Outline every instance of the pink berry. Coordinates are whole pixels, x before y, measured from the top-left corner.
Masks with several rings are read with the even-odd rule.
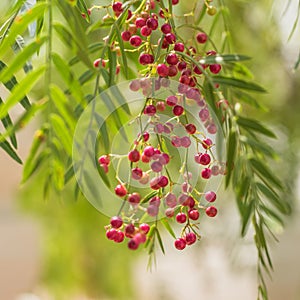
[[[157,124],[156,124],[154,128],[154,132],[160,134],[164,132],[164,128],[163,124],[159,123]]]
[[[199,216],[200,215],[198,210],[194,209],[190,209],[188,212],[188,215],[191,220],[198,220]]]
[[[141,223],[139,227],[141,231],[145,234],[147,234],[149,232],[150,228],[150,226],[146,223]]]
[[[175,116],[179,116],[183,114],[184,110],[184,109],[183,107],[179,105],[175,105],[173,108],[173,113]]]
[[[156,103],[156,107],[158,111],[164,111],[165,109],[165,103],[163,101],[159,101]]]
[[[202,178],[207,179],[209,179],[211,176],[211,169],[207,168],[206,168],[202,170],[201,174]]]
[[[108,174],[109,168],[108,170],[108,165],[106,164],[102,164],[101,162],[100,166],[106,174],[107,172]]]
[[[154,148],[152,146],[148,146],[146,147],[145,147],[143,152],[145,156],[150,157],[152,157],[154,154]]]
[[[208,191],[210,192],[206,192],[205,195],[205,199],[209,202],[214,202],[216,199],[216,194],[212,191]]]
[[[206,140],[205,138],[202,142],[202,147],[205,149],[211,148],[209,147],[213,145],[213,144],[212,140],[208,138]]]
[[[169,67],[169,71],[168,75],[169,77],[173,77],[177,75],[178,73],[178,71],[177,66],[173,65],[170,65]]]
[[[120,2],[115,2],[114,4],[113,2],[112,8],[114,12],[119,13],[117,12],[122,12],[123,8],[122,10],[122,3]]]
[[[187,245],[191,245],[195,243],[197,239],[196,235],[194,234],[196,233],[190,232],[186,234],[185,239]]]
[[[171,208],[174,208],[177,204],[177,200],[175,194],[174,194],[170,192],[165,196],[165,201],[167,206]]]
[[[208,37],[207,36],[204,32],[201,32],[197,34],[196,38],[198,42],[199,43],[203,44],[206,43]]]
[[[158,215],[159,208],[158,207],[158,206],[153,205],[149,205],[147,209],[147,211],[148,215],[154,217]]]
[[[155,30],[157,29],[159,24],[158,23],[157,19],[153,18],[149,18],[146,22],[147,27],[151,29],[151,30]]]
[[[135,35],[133,35],[130,39],[129,41],[131,45],[135,47],[139,47],[141,45],[142,41],[142,40],[139,36]]]
[[[193,124],[188,124],[184,126],[186,127],[185,128],[187,132],[187,133],[192,134],[194,134],[196,131],[196,126]]]
[[[167,55],[166,60],[168,64],[172,65],[176,65],[178,62],[178,58],[176,54],[175,53],[171,53]]]
[[[186,214],[184,213],[178,213],[176,216],[176,221],[179,223],[185,223],[187,219]]]
[[[213,206],[209,206],[211,207],[207,207],[205,211],[207,215],[207,216],[211,217],[215,217],[217,214],[217,208]]]
[[[156,113],[156,108],[155,106],[151,104],[152,105],[147,105],[144,110],[144,114],[148,115],[149,116],[154,116]]]
[[[173,33],[169,33],[168,34],[167,33],[165,37],[166,41],[170,44],[174,44],[176,41],[176,37]]]
[[[166,153],[161,153],[163,154],[159,155],[158,160],[162,165],[164,165],[168,164],[170,160],[170,156]]]
[[[157,72],[159,76],[164,77],[168,76],[169,70],[168,66],[167,66],[164,64],[159,64],[157,67]]]
[[[166,23],[162,25],[161,28],[162,33],[167,34],[171,32],[171,28],[172,29],[170,24]]]
[[[210,155],[206,153],[205,153],[201,155],[199,161],[200,164],[204,165],[208,165],[210,163],[211,159]]]
[[[145,243],[146,241],[146,235],[142,233],[137,233],[134,237],[133,239],[139,244]]]
[[[186,206],[188,199],[189,196],[185,194],[180,194],[178,198],[179,205],[180,204],[184,206]]]
[[[180,147],[181,147],[181,139],[179,137],[175,136],[173,138],[172,136],[171,142],[173,146],[177,148]]]
[[[179,71],[182,71],[186,69],[187,65],[188,64],[184,61],[180,61],[182,62],[179,62],[177,66]]]
[[[123,197],[127,194],[127,190],[125,186],[121,184],[118,184],[115,189],[116,196],[117,194],[119,197]]]
[[[165,176],[160,176],[158,179],[158,184],[160,188],[163,188],[167,186],[169,182],[168,178]]]
[[[99,164],[104,164],[109,165],[110,163],[110,159],[109,155],[103,155],[101,156],[100,156],[98,160]]]
[[[129,240],[128,244],[128,248],[132,250],[134,250],[138,249],[139,244],[133,239],[133,238]]]
[[[195,153],[194,159],[196,163],[200,164],[200,158],[202,154],[200,153],[196,154]]]
[[[142,184],[147,184],[149,181],[149,174],[144,172],[141,179],[138,181]]]
[[[213,64],[209,65],[209,68],[212,73],[217,74],[221,71],[221,65],[217,64]]]
[[[159,197],[157,196],[155,196],[151,198],[149,202],[149,205],[153,205],[157,207],[161,206],[160,205],[160,201],[161,202]]]
[[[172,5],[175,5],[179,3],[179,0],[172,0]]]
[[[156,161],[152,163],[151,166],[152,171],[157,173],[161,172],[163,167],[161,163],[157,161]]]
[[[142,157],[141,159],[143,163],[149,163],[151,159],[150,157],[147,157],[143,152]]]
[[[131,223],[129,224],[127,224],[125,228],[125,236],[128,237],[132,237],[135,232],[135,226]]]
[[[181,138],[181,146],[185,148],[187,148],[191,145],[191,141],[189,137],[187,136],[185,136]]]
[[[131,172],[131,174],[132,178],[136,180],[140,180],[142,178],[143,174],[143,173],[142,169],[138,168],[133,168]]]
[[[98,68],[100,66],[100,62],[103,68],[104,67],[106,66],[106,63],[103,59],[99,58],[95,60],[93,64],[95,68]]]
[[[115,216],[111,218],[110,223],[112,227],[116,229],[120,228],[123,224],[123,222],[122,218],[118,216]]]
[[[219,166],[216,165],[211,167],[213,177],[214,176],[220,175],[219,174],[219,170],[220,170]]]
[[[123,31],[121,35],[123,41],[129,41],[131,36],[131,33],[128,31]]]
[[[174,245],[177,250],[183,250],[186,246],[186,242],[183,238],[179,238],[175,240]]]
[[[184,50],[185,48],[183,43],[176,43],[174,46],[174,50],[180,52],[184,52]]]
[[[171,218],[174,216],[174,209],[172,208],[167,208],[165,211],[165,213],[166,217]]]
[[[144,53],[142,53],[139,57],[139,63],[143,65],[145,65],[150,64],[154,62],[154,58],[152,54]]]
[[[136,80],[131,81],[129,87],[131,91],[138,91],[140,88],[141,87],[140,84],[139,80],[136,79]]]
[[[114,228],[111,229],[106,232],[106,237],[110,240],[114,240],[116,237],[118,233],[118,231]]]
[[[141,35],[146,37],[151,35],[152,31],[152,29],[146,26],[143,26],[140,31]]]
[[[209,124],[207,128],[208,133],[213,134],[215,134],[217,131],[217,126],[216,125],[212,123],[213,124]]]
[[[157,183],[159,183],[159,179],[160,178],[156,177],[150,180],[150,187],[155,190],[156,190],[160,189],[160,185]]]
[[[190,193],[192,190],[193,189],[191,185],[186,182],[183,182],[181,186],[183,192],[186,193]]]
[[[150,136],[148,132],[144,132],[142,136],[143,136],[143,141],[146,142],[148,141]]]
[[[177,104],[178,100],[178,98],[176,96],[172,95],[170,97],[169,95],[166,99],[166,104],[170,106],[175,106]]]
[[[208,109],[204,108],[200,110],[199,115],[200,118],[202,122],[204,122],[209,118],[210,114]]]
[[[128,154],[128,158],[131,162],[135,162],[139,161],[140,157],[140,154],[138,150],[135,149],[131,151]]]
[[[133,193],[129,195],[128,198],[128,202],[132,204],[136,204],[140,203],[141,198],[140,194],[136,193]]]
[[[186,75],[185,76],[184,74],[180,76],[179,81],[181,83],[185,85],[189,85],[190,81],[190,77]]]
[[[144,18],[139,17],[139,18],[136,19],[135,24],[137,28],[141,28],[146,25],[146,22]]]
[[[120,243],[124,241],[125,236],[124,232],[120,231],[117,231],[117,235],[115,236],[114,240],[116,243]]]

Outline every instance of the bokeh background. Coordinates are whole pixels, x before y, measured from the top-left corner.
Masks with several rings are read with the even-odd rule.
[[[0,151],[0,300],[79,299],[123,300],[127,299],[160,300],[194,299],[217,300],[251,300],[256,299],[256,253],[250,231],[244,240],[239,237],[239,219],[232,193],[220,189],[220,215],[214,220],[207,220],[202,228],[203,240],[198,245],[179,253],[173,249],[172,240],[166,235],[166,255],[157,254],[157,268],[147,272],[147,252],[128,252],[125,246],[115,245],[105,239],[103,227],[109,220],[98,212],[84,199],[80,197],[75,203],[71,191],[66,191],[62,199],[44,201],[42,197],[42,187],[37,176],[26,185],[20,186],[22,168]],[[298,9],[298,1],[248,1],[234,0],[225,2],[230,12],[229,22],[232,29],[232,38],[235,52],[245,54],[254,58],[246,64],[255,75],[255,80],[267,88],[268,94],[259,97],[258,101],[268,109],[256,115],[258,119],[265,121],[277,132],[278,138],[274,145],[281,155],[274,168],[291,189],[289,196],[293,202],[293,214],[286,219],[286,228],[275,227],[280,243],[271,243],[275,270],[272,281],[268,280],[270,300],[300,300],[300,231],[299,204],[300,192],[299,161],[300,133],[300,69],[293,72],[293,67],[298,58],[300,47],[300,32],[298,24],[293,36],[288,40]],[[35,129],[38,125],[38,120],[19,133],[20,157],[26,158]],[[11,2],[2,0],[0,4],[0,15],[4,15]],[[0,85],[0,96],[5,99],[6,92]],[[189,3],[182,1],[182,9],[186,9]],[[290,2],[289,8],[285,12],[285,5]],[[14,110],[13,115],[18,116],[18,110]],[[102,1],[92,1],[97,4]]]

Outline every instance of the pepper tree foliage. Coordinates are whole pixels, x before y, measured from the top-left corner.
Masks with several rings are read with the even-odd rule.
[[[74,176],[72,161],[72,139],[78,119],[89,103],[102,91],[123,80],[128,80],[151,75],[155,75],[157,66],[168,51],[162,49],[162,44],[153,50],[154,60],[151,66],[141,66],[138,62],[138,56],[149,40],[144,37],[142,46],[138,49],[128,46],[121,37],[121,33],[128,24],[128,11],[131,10],[133,15],[144,9],[148,2],[135,0],[123,2],[122,11],[117,15],[112,12],[112,2],[106,1],[105,5],[89,8],[85,0],[46,0],[32,1],[18,0],[9,9],[0,29],[0,81],[10,93],[5,100],[0,98],[0,117],[3,127],[0,137],[0,147],[15,161],[24,165],[23,174],[23,183],[42,168],[46,170],[44,181],[44,195],[48,198],[50,191],[58,195],[68,186],[74,186],[74,198],[79,194],[79,188]],[[156,5],[155,12],[162,10],[178,39],[188,47],[198,31],[205,32],[210,39],[202,51],[214,50],[218,55],[203,56],[201,63],[191,55],[176,53],[201,70],[197,85],[217,117],[226,138],[227,156],[227,172],[225,178],[225,186],[235,192],[237,205],[241,218],[241,235],[244,236],[250,225],[254,232],[254,239],[258,253],[258,299],[268,299],[264,277],[266,273],[270,274],[273,268],[268,241],[270,236],[276,239],[272,231],[272,222],[277,222],[283,225],[283,215],[290,213],[290,206],[282,195],[284,187],[281,181],[269,166],[276,157],[276,151],[268,145],[268,139],[276,137],[274,132],[253,117],[244,116],[238,108],[242,106],[251,107],[253,116],[260,107],[259,95],[266,92],[263,87],[251,81],[251,73],[242,62],[251,58],[231,52],[232,44],[228,20],[230,13],[224,0],[217,0],[213,7],[211,1],[191,1],[183,15],[177,16],[171,1],[154,1]],[[35,133],[30,152],[27,158],[23,163],[18,154],[17,132],[41,114],[43,122]],[[108,125],[112,130],[119,130],[129,119],[129,115],[115,113],[109,124],[104,123],[101,133],[105,135],[103,139],[105,149],[110,149],[109,138],[105,134]],[[202,64],[216,64],[222,64],[222,70],[218,75],[205,71]],[[21,105],[24,110],[15,121],[10,115],[13,108]],[[66,57],[63,52],[64,46],[73,53],[74,57]],[[35,87],[43,85],[43,95],[35,94]],[[153,227],[158,236],[158,242],[163,250],[158,227]],[[95,67],[93,61],[100,57],[100,65]],[[115,105],[108,100],[103,106]],[[151,243],[149,253],[153,251],[155,244]],[[64,81],[58,84],[57,75]],[[99,168],[102,178],[106,173]],[[105,66],[101,64],[101,60],[108,62]],[[169,225],[163,224],[172,232]],[[57,49],[56,42],[62,47]],[[119,67],[120,75],[116,74]],[[163,32],[158,33],[163,38]]]

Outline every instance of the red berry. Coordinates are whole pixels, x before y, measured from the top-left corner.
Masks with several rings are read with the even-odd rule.
[[[199,211],[195,209],[191,209],[188,211],[188,215],[191,220],[196,220],[198,219],[200,214],[199,215]]]
[[[152,157],[154,154],[154,148],[152,146],[148,146],[144,148],[143,154],[148,157]]]
[[[127,225],[126,224],[125,231],[125,236],[128,237],[133,237],[133,235],[135,232],[135,226],[131,223]]]
[[[156,107],[153,105],[147,105],[144,110],[144,114],[145,114],[149,116],[154,116],[156,113]]]
[[[174,44],[176,41],[176,37],[173,33],[169,33],[168,34],[167,33],[165,37],[166,41],[170,44]]]
[[[147,209],[147,211],[148,215],[154,217],[158,215],[159,207],[155,205],[149,205]]]
[[[136,204],[140,203],[141,197],[138,193],[133,193],[129,195],[128,198],[128,202],[132,204]]]
[[[110,223],[112,227],[116,229],[120,228],[123,224],[123,222],[122,218],[118,216],[115,216],[111,218]]]
[[[186,246],[186,242],[183,238],[179,238],[175,240],[174,244],[175,248],[179,250],[183,250]]]
[[[182,43],[176,43],[174,46],[174,50],[180,52],[184,52],[184,44]]]
[[[196,38],[198,42],[199,43],[203,44],[206,43],[208,37],[207,37],[206,33],[202,32],[201,32],[197,34]]]
[[[173,138],[172,136],[171,142],[173,146],[177,148],[180,147],[181,147],[181,139],[179,137],[175,136]]]
[[[146,25],[146,22],[144,18],[139,17],[139,18],[136,19],[135,24],[137,28],[141,28]]]
[[[190,77],[186,75],[181,75],[179,79],[179,82],[185,85],[189,85],[190,81]]]
[[[132,168],[131,174],[133,179],[138,180],[140,180],[142,178],[143,174],[143,173],[142,169],[138,168],[134,168],[133,170]]]
[[[129,87],[131,91],[137,91],[139,90],[141,86],[140,85],[140,81],[136,79],[137,80],[132,80],[130,83]]]
[[[209,179],[211,176],[211,169],[207,168],[206,168],[202,170],[201,174],[202,178],[207,179]]]
[[[128,158],[131,162],[135,162],[139,161],[140,157],[140,154],[138,150],[135,149],[131,151],[128,154]]]
[[[130,39],[129,41],[131,45],[135,47],[139,47],[141,45],[142,41],[142,40],[139,36],[135,35],[133,35]]]
[[[120,243],[123,242],[124,238],[125,238],[125,234],[121,231],[117,231],[117,235],[115,236],[114,240],[116,243]]]
[[[166,153],[162,153],[159,157],[159,159],[158,157],[160,163],[163,165],[164,165],[168,164],[170,160],[170,156]]]
[[[118,233],[119,232],[115,229],[113,228],[109,230],[106,232],[106,237],[110,240],[114,240],[116,237]]]
[[[150,64],[154,62],[154,58],[152,54],[144,53],[142,53],[139,57],[139,63],[143,65],[145,65]]]
[[[207,138],[208,139],[204,139],[202,142],[202,146],[204,149],[208,149],[209,147],[213,145],[213,143],[211,139]]]
[[[165,196],[165,201],[167,206],[171,208],[174,208],[177,204],[177,200],[175,194],[174,194],[170,192]]]
[[[108,173],[109,169],[108,170],[108,165],[106,164],[102,164],[101,162],[100,167],[105,171],[103,172]]]
[[[168,96],[166,100],[166,104],[170,106],[175,106],[177,104],[178,100],[178,98],[176,96],[172,95],[170,96]]]
[[[144,132],[142,136],[143,136],[143,141],[146,142],[148,141],[150,136],[148,132]]]
[[[128,248],[132,250],[136,250],[137,249],[139,245],[134,239],[130,239],[128,243]]]
[[[169,181],[167,177],[165,176],[161,176],[159,177],[158,178],[158,184],[160,188],[166,187],[168,185]]]
[[[113,11],[117,13],[122,12],[123,8],[122,10],[122,3],[120,2],[117,2],[113,3],[112,7]]]
[[[162,101],[160,101],[156,103],[156,107],[158,111],[164,111],[165,109],[165,103]]]
[[[215,217],[217,214],[217,208],[213,206],[209,206],[211,207],[207,207],[205,213],[206,211],[207,216],[211,217]]]
[[[196,233],[190,232],[186,234],[185,239],[187,245],[191,245],[195,243],[197,239],[196,235],[194,234]]]
[[[134,237],[133,239],[138,243],[136,244],[141,244],[146,242],[146,235],[143,233],[137,233]]]
[[[150,226],[146,223],[141,223],[139,227],[141,231],[145,234],[147,234],[149,232],[150,228]]]
[[[121,35],[123,41],[129,41],[131,37],[131,33],[128,31],[123,31]]]
[[[164,77],[168,76],[169,70],[168,66],[167,66],[164,64],[159,64],[157,67],[157,72],[159,76]]]
[[[167,34],[171,32],[171,28],[172,29],[170,24],[166,23],[161,26],[161,31],[165,34]]]
[[[176,216],[176,221],[179,223],[185,223],[187,219],[186,214],[184,213],[178,213]]]
[[[172,4],[175,5],[179,3],[179,0],[172,0]]]
[[[118,184],[115,189],[116,196],[117,194],[119,197],[123,197],[127,194],[127,190],[125,186],[121,184]]]
[[[152,171],[158,173],[162,171],[163,167],[161,163],[157,161],[156,161],[152,163],[151,166]]]
[[[171,218],[174,216],[174,209],[172,208],[167,208],[165,211],[165,213],[166,217]]]
[[[199,161],[200,164],[204,165],[208,165],[210,163],[211,159],[210,155],[206,153],[205,153],[201,155]]]
[[[167,55],[166,60],[168,64],[172,65],[176,65],[178,62],[178,58],[176,54],[175,53],[171,53]]]
[[[177,66],[179,71],[185,70],[187,66],[187,63],[184,61],[180,61],[182,62],[179,62]]]
[[[152,29],[145,25],[145,26],[142,27],[140,31],[141,35],[146,37],[151,35],[152,31]]]
[[[94,63],[93,62],[95,68],[98,68],[101,62],[102,67],[105,67],[106,65],[105,61],[103,59],[99,58],[95,60]]]
[[[128,11],[127,20],[131,19],[132,15],[132,12],[129,8],[128,10],[127,13]]]
[[[175,65],[171,65],[170,67],[169,65],[169,71],[168,76],[171,77],[175,77],[177,75],[178,71],[176,66]]]
[[[156,30],[158,27],[158,23],[157,19],[153,18],[149,18],[146,22],[147,27],[153,30]]]
[[[209,65],[209,68],[212,73],[217,74],[221,71],[221,65],[219,64],[213,64]]]
[[[196,131],[196,126],[193,124],[187,124],[185,127],[185,128],[187,132],[187,133],[192,134],[194,134]]]
[[[205,195],[205,199],[209,202],[214,202],[216,199],[216,194],[212,191],[208,191],[210,192],[206,192]]]
[[[103,155],[101,156],[100,156],[98,160],[99,164],[104,164],[109,165],[110,163],[110,157],[107,155]]]
[[[187,148],[191,145],[191,141],[189,137],[185,136],[181,138],[181,145],[182,147]]]
[[[179,116],[183,114],[184,110],[184,109],[183,107],[179,105],[175,105],[173,108],[173,113],[175,116]]]

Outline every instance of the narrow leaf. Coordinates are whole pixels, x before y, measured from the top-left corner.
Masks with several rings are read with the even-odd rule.
[[[18,155],[8,142],[6,140],[2,142],[0,142],[0,147],[12,158],[17,162],[21,164],[22,164],[22,161]]]
[[[176,239],[176,236],[174,232],[167,219],[161,219],[161,222],[166,229],[170,234],[172,237]]]

